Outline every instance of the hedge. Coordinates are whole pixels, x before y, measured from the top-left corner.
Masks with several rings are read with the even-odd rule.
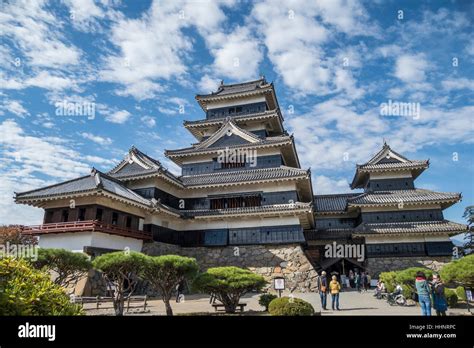
[[[314,315],[314,310],[313,306],[309,303],[303,300],[296,298],[283,297],[281,298],[277,298],[271,301],[268,309],[269,313],[273,316],[310,316]]]

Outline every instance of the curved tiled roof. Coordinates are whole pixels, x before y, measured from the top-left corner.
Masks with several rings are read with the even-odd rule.
[[[422,168],[426,168],[430,165],[428,160],[413,160],[415,161],[403,162],[395,162],[383,163],[369,164],[369,163],[358,166],[358,169],[363,170],[375,170],[375,171],[379,170],[402,169]]]
[[[255,143],[250,143],[234,145],[229,145],[220,147],[216,147],[197,149],[195,147],[191,147],[177,150],[166,150],[164,154],[168,157],[183,156],[209,152],[217,152],[226,149],[249,148],[267,146],[273,146],[289,144],[293,141],[291,136],[276,136],[274,137],[268,137]]]
[[[293,204],[281,204],[267,205],[252,207],[246,207],[223,209],[216,209],[194,210],[177,210],[185,217],[212,216],[230,215],[253,214],[260,214],[276,212],[287,212],[298,211],[302,210],[305,211],[311,208],[311,203],[306,203],[296,202]]]
[[[38,189],[16,194],[15,201],[26,201],[37,200],[75,194],[99,192],[103,190],[116,195],[122,198],[146,205],[151,205],[150,201],[139,195],[130,189],[126,187],[119,181],[109,176],[94,169],[90,175],[85,176],[50,186]]]
[[[318,195],[314,195],[314,204],[316,213],[321,212],[321,213],[326,212],[346,212],[347,203],[348,199],[353,198],[362,194],[363,193],[347,193],[345,194],[340,194]]]
[[[252,92],[257,90],[263,87],[268,87],[269,85],[264,78],[260,78],[260,79],[252,81],[244,82],[245,83],[227,84],[227,85],[222,82],[217,91],[209,94],[201,95],[197,95],[196,98],[203,98],[217,96],[222,96],[234,94],[239,93]]]
[[[309,175],[308,171],[303,169],[281,166],[279,167],[244,170],[235,171],[217,172],[213,173],[179,177],[185,186],[201,186],[205,185],[228,184],[253,181],[260,181],[297,178],[304,178]]]
[[[467,231],[467,226],[446,220],[441,221],[428,221],[406,222],[376,223],[363,223],[356,228],[354,234],[358,235],[373,234],[398,234],[421,233],[453,233]]]
[[[412,189],[410,190],[401,190],[379,191],[364,193],[356,197],[348,199],[348,204],[353,206],[366,205],[390,205],[402,203],[424,203],[437,202],[458,201],[462,196],[458,193],[450,193],[438,192],[422,189]]]
[[[235,123],[242,122],[250,120],[262,120],[276,117],[278,118],[282,118],[278,108],[274,110],[271,110],[258,113],[239,115],[231,116]],[[217,125],[226,122],[226,117],[218,118],[206,119],[194,121],[184,121],[184,126],[188,128],[195,127],[203,127],[213,125]]]

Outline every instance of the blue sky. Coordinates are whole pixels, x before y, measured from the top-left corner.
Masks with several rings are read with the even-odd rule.
[[[199,120],[205,116],[194,99],[195,94],[210,92],[222,79],[227,83],[256,79],[262,74],[275,84],[287,131],[294,134],[303,167],[311,167],[315,193],[347,192],[357,163],[363,163],[379,150],[385,140],[397,151],[412,159],[430,159],[431,167],[417,179],[418,187],[441,191],[463,192],[463,201],[445,211],[446,218],[462,223],[463,207],[473,204],[474,194],[473,136],[474,132],[474,39],[473,30],[474,4],[469,1],[288,1],[106,1],[9,1],[3,3],[0,18],[0,188],[0,223],[41,223],[42,210],[13,204],[12,194],[87,174],[92,166],[106,172],[122,158],[132,144],[160,161],[177,174],[178,168],[163,156],[163,150],[189,146],[195,140],[182,126],[183,120]],[[420,103],[420,116],[381,116],[380,104],[389,102]],[[57,102],[95,106],[95,117],[57,115]]]

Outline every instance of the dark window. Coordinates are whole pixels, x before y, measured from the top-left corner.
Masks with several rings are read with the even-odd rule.
[[[118,213],[114,212],[112,214],[112,223],[113,225],[117,225],[118,223]]]
[[[51,223],[53,219],[53,216],[54,212],[52,211],[48,211],[47,213],[46,211],[45,223]]]
[[[78,221],[84,221],[85,219],[86,209],[84,208],[80,208],[79,211],[78,217]]]
[[[67,222],[69,217],[69,210],[65,209],[66,210],[62,210],[62,220],[60,221],[64,222]]]
[[[126,226],[127,228],[131,228],[132,224],[132,217],[128,216],[126,218]]]
[[[97,208],[96,213],[95,219],[101,221],[103,216],[103,209],[101,208]]]

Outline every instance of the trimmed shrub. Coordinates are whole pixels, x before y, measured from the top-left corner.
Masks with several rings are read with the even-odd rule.
[[[271,301],[277,298],[277,296],[273,294],[262,294],[259,298],[259,304],[266,309],[264,310],[267,311],[268,311],[268,307]]]
[[[395,288],[396,284],[396,279],[395,281],[396,276],[396,272],[392,271],[390,272],[384,272],[380,273],[379,278],[379,280],[384,282],[387,292],[393,292]]]
[[[132,293],[139,278],[143,277],[143,273],[149,257],[141,253],[133,251],[118,251],[116,252],[107,253],[97,257],[93,262],[93,267],[102,272],[102,276],[106,282],[114,285],[113,305],[114,305],[115,316],[122,316],[123,314],[125,303],[125,293]]]
[[[200,274],[193,282],[193,287],[197,290],[212,294],[224,305],[226,313],[234,313],[239,302],[241,296],[250,291],[260,291],[266,283],[265,279],[261,276],[254,273],[248,270],[232,266],[227,267],[222,267],[210,268],[205,272]]]
[[[44,268],[54,272],[56,276],[54,280],[54,283],[63,287],[66,288],[72,285],[75,286],[81,277],[92,267],[91,263],[86,255],[82,253],[73,252],[65,249],[45,248],[40,248],[38,251],[38,259],[32,263],[36,268],[40,269]]]
[[[172,308],[170,304],[171,297],[177,286],[186,279],[191,280],[196,274],[198,270],[198,266],[196,259],[177,255],[161,255],[163,256],[148,257],[144,271],[144,278],[150,282],[154,289],[158,291],[164,301],[167,315],[169,316],[173,315]]]
[[[446,284],[450,283],[453,284],[461,284],[468,287],[474,287],[474,254],[473,254],[460,258],[462,259],[452,261],[443,267],[440,272],[441,277]]]
[[[59,285],[54,284],[51,280],[49,274],[43,271],[35,269],[32,265],[25,260],[21,259],[4,258],[0,260],[0,316],[39,316],[82,315],[82,310],[80,305],[73,304],[68,296]]]
[[[466,301],[467,301],[467,299],[464,287],[460,286],[455,289],[455,290],[459,300]]]
[[[449,307],[452,308],[456,306],[458,302],[458,297],[455,290],[453,289],[451,289],[445,288],[445,295]]]
[[[314,310],[313,306],[309,303],[301,299],[295,298],[283,297],[281,298],[277,298],[271,301],[268,308],[269,313],[273,316],[310,316],[314,315]]]

